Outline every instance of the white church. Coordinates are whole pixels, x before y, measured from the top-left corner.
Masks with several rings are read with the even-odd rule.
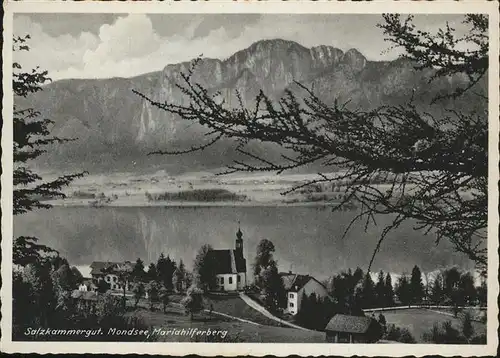
[[[247,276],[246,259],[244,258],[242,233],[239,227],[236,234],[235,247],[234,249],[211,250],[211,252],[216,263],[216,290],[221,291],[234,291],[243,290],[247,283]]]

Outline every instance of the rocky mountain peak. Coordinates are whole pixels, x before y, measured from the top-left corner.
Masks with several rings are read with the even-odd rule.
[[[316,46],[311,48],[310,51],[312,59],[316,62],[318,62],[324,65],[331,65],[339,62],[343,55],[344,55],[343,51],[337,48],[331,46],[322,45]]]
[[[361,71],[366,65],[367,61],[363,54],[361,54],[358,50],[353,48],[353,49],[348,50],[343,56],[341,60],[341,62],[349,66],[354,70],[357,72]]]
[[[298,43],[294,41],[286,40],[277,38],[275,39],[266,39],[255,42],[251,46],[246,49],[249,51],[255,51],[284,50],[295,50],[300,51],[306,50],[306,48]]]

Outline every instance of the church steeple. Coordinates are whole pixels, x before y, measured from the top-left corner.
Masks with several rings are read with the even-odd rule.
[[[241,252],[241,255],[243,255],[243,241],[242,237],[243,235],[240,228],[240,223],[238,220],[238,232],[237,230],[236,235],[237,239],[235,241],[235,248],[237,252]]]

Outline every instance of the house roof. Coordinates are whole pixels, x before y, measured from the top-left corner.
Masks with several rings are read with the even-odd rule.
[[[240,252],[236,250],[226,249],[221,250],[211,250],[210,254],[214,260],[215,264],[216,274],[228,274],[233,273],[246,272],[246,260]]]
[[[291,273],[279,273],[282,278],[285,290],[288,291],[298,292],[301,288],[305,286],[311,279],[315,279],[311,276]]]
[[[129,261],[121,262],[99,261],[94,261],[90,266],[91,270],[90,274],[93,275],[100,274],[104,274],[103,270],[116,268],[117,269],[125,269],[132,270],[136,263],[128,262]]]
[[[118,264],[117,262],[101,261],[95,261],[90,265],[91,271],[91,275],[98,274],[102,274],[104,269],[107,269],[113,266]]]
[[[331,319],[324,330],[337,332],[356,333],[361,334],[367,332],[373,320],[369,317],[357,316],[346,315],[342,314],[337,314],[331,318]]]
[[[95,292],[89,291],[85,291],[73,290],[71,294],[71,296],[72,298],[85,300],[92,301],[96,301],[98,298],[98,294]]]

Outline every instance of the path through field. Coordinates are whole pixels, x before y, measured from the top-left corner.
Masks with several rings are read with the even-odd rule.
[[[249,297],[245,294],[240,292],[240,296],[243,301],[251,307],[270,319],[274,320],[279,323],[290,327],[296,329],[298,329],[306,331],[314,332],[316,331],[310,330],[305,328],[291,323],[281,319],[275,316],[268,311],[263,307]]]

